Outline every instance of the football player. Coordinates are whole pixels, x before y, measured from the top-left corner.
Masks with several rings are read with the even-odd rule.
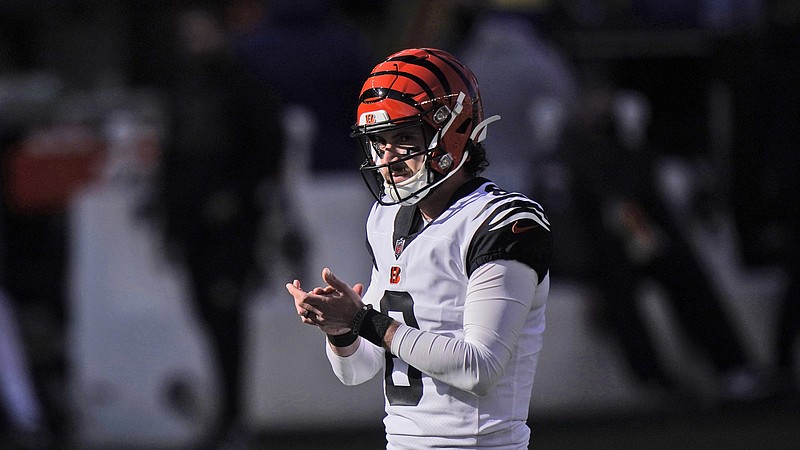
[[[326,353],[336,375],[346,386],[362,383],[384,371],[387,448],[528,448],[530,430],[526,424],[537,362],[542,346],[552,244],[550,224],[540,205],[520,194],[506,191],[478,174],[488,165],[482,144],[488,125],[500,117],[485,118],[477,82],[469,68],[445,51],[424,48],[401,50],[376,66],[366,80],[358,100],[357,121],[352,134],[360,143],[367,158],[360,169],[376,200],[366,221],[368,247],[373,264],[369,287],[347,284],[323,268],[324,286],[305,291],[298,280],[286,285],[303,323],[315,326],[327,334]]]

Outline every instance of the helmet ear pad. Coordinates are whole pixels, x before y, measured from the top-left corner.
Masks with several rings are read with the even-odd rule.
[[[438,168],[443,171],[447,171],[452,167],[454,160],[451,154],[445,152],[439,159],[437,163]]]
[[[465,117],[457,118],[454,124],[458,128],[451,127],[444,135],[440,135],[439,146],[431,155],[431,169],[440,174],[448,174],[453,168],[461,165],[461,160],[464,156],[464,152],[469,141],[469,135],[467,134],[473,121],[471,117],[464,114]],[[429,120],[425,122],[429,129],[435,128]],[[441,127],[441,124],[437,124],[436,127]]]
[[[439,155],[433,158],[432,161],[431,168],[435,171],[441,174],[446,174],[453,167],[454,159],[450,153],[444,152]]]

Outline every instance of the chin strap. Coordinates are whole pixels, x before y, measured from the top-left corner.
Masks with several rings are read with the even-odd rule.
[[[469,150],[465,150],[464,154],[460,163],[456,168],[450,171],[439,180],[431,184],[426,184],[426,180],[431,172],[429,168],[424,168],[417,172],[413,177],[398,184],[394,184],[384,181],[385,189],[391,199],[397,203],[407,206],[415,204],[429,193],[434,188],[438,186],[459,170],[467,161],[469,154]]]
[[[485,119],[475,126],[471,134],[470,138],[473,142],[477,143],[481,142],[486,139],[487,133],[487,126],[492,123],[501,119],[501,116],[497,115],[493,115]]]

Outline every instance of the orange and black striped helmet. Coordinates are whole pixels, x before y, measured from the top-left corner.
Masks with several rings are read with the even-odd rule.
[[[448,52],[430,48],[415,48],[403,50],[391,55],[373,69],[363,86],[358,101],[357,116],[352,135],[361,141],[368,160],[361,169],[376,169],[370,163],[371,158],[368,147],[369,135],[399,127],[422,125],[431,130],[428,147],[420,153],[427,153],[429,169],[443,176],[461,166],[469,139],[479,142],[485,135],[484,114],[477,80],[471,70]],[[435,176],[431,183],[441,181],[441,176]],[[447,164],[437,163],[444,155]]]

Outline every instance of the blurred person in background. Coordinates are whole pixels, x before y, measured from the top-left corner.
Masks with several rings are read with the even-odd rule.
[[[733,34],[722,42],[716,64],[720,77],[730,90],[732,113],[731,166],[731,200],[745,263],[748,268],[778,267],[783,270],[788,282],[778,302],[770,337],[778,386],[783,393],[792,393],[796,402],[800,393],[800,257],[800,241],[796,238],[800,225],[800,106],[800,72],[796,62],[800,60],[800,11],[793,1],[771,1],[765,18],[766,26],[757,34]]]
[[[223,388],[222,410],[217,428],[212,431],[208,443],[246,444],[250,434],[243,421],[242,374],[244,306],[248,296],[265,277],[257,262],[256,249],[266,214],[270,214],[260,194],[275,184],[280,175],[284,138],[280,120],[281,105],[273,91],[249,72],[230,52],[230,35],[224,24],[224,9],[200,2],[190,2],[181,6],[176,13],[176,69],[168,92],[171,124],[163,155],[155,210],[162,223],[169,257],[187,271],[197,314],[209,333]]]
[[[641,93],[617,90],[601,72],[588,77],[583,83],[574,127],[570,128],[561,157],[569,171],[570,207],[580,213],[584,239],[592,258],[591,270],[585,279],[598,289],[601,302],[600,319],[619,340],[622,352],[635,377],[643,386],[668,394],[679,394],[680,398],[698,400],[700,394],[695,387],[687,386],[665,365],[666,361],[643,309],[640,289],[647,280],[655,281],[662,288],[680,331],[685,333],[693,347],[710,361],[717,377],[718,389],[713,396],[732,401],[752,399],[761,390],[761,379],[751,365],[736,324],[710,277],[676,220],[670,213],[657,187],[657,151],[648,140],[647,129],[650,115],[648,101]]]
[[[26,164],[24,169],[14,169],[15,162],[35,160],[25,158],[37,151],[29,144],[31,136],[52,123],[57,98],[61,95],[64,84],[63,78],[44,62],[55,62],[44,57],[45,49],[36,32],[45,27],[41,24],[44,14],[36,5],[25,2],[4,2],[0,7],[0,142],[0,276],[4,307],[4,318],[0,368],[6,381],[15,380],[17,389],[7,401],[5,412],[11,424],[24,415],[20,437],[33,435],[24,423],[35,417],[36,427],[52,435],[56,441],[67,436],[70,430],[70,414],[66,389],[68,366],[64,344],[69,315],[65,290],[68,241],[66,207],[64,203],[42,205],[37,202],[43,180],[35,164]],[[48,36],[66,42],[68,37],[50,28]],[[6,444],[15,438],[9,434],[0,434],[0,446]],[[49,191],[58,191],[64,185],[57,185]]]
[[[16,449],[40,449],[53,448],[44,409],[30,373],[28,351],[23,342],[17,316],[6,293],[0,290],[0,434],[4,441],[2,445],[9,445]]]
[[[459,51],[464,61],[482,82],[481,91],[485,107],[504,118],[495,125],[496,132],[492,135],[497,147],[492,153],[491,165],[486,169],[486,177],[503,181],[504,189],[530,195],[536,183],[542,183],[547,178],[548,162],[557,150],[567,119],[572,110],[577,92],[576,81],[566,55],[540,31],[537,25],[540,12],[537,2],[508,2],[495,0],[483,2],[469,2],[462,15],[469,17],[472,24]]]
[[[0,282],[0,434],[4,441],[2,445],[10,445],[21,450],[54,448],[45,409],[30,371],[29,360],[29,349],[23,337],[14,303],[10,300],[6,291]],[[6,239],[0,222],[0,244]],[[0,276],[4,273],[4,261],[0,256]]]
[[[798,356],[800,347],[800,261],[800,249],[795,248],[788,254],[785,267],[789,282],[780,305],[777,317],[777,332],[775,336],[776,366],[778,386],[781,391],[793,396],[796,400],[800,399],[800,373]],[[794,211],[794,230],[800,229],[800,223],[797,219],[798,211]],[[796,198],[800,198],[799,192]]]
[[[503,119],[493,126],[493,148],[491,162],[485,173],[486,178],[501,180],[505,189],[533,196],[545,207],[551,217],[559,216],[559,232],[554,237],[560,250],[552,262],[551,269],[560,275],[560,280],[581,278],[588,270],[588,249],[582,243],[580,213],[571,208],[565,194],[569,181],[560,153],[564,133],[573,114],[578,90],[576,75],[569,59],[553,40],[544,26],[547,2],[488,0],[466,3],[458,9],[465,23],[465,37],[458,51],[481,82],[482,99],[487,109],[498,113]]]
[[[765,173],[770,180],[767,184],[770,206],[775,213],[784,239],[779,262],[785,271],[788,281],[778,311],[777,332],[775,336],[776,366],[780,391],[790,395],[794,401],[800,400],[800,243],[796,234],[800,228],[800,137],[800,95],[796,87],[800,84],[800,71],[793,62],[800,61],[800,18],[796,17],[794,22],[788,26],[776,27],[763,36],[763,50],[760,54],[766,56],[767,61],[752,74],[760,80],[756,91],[762,98],[755,108],[756,115],[764,115],[769,122],[766,129],[771,131],[759,135],[757,144],[770,158],[764,162]],[[760,122],[756,121],[750,124],[760,131]],[[753,166],[745,166],[743,170],[751,170]],[[764,78],[763,73],[771,75]]]
[[[272,85],[285,105],[302,106],[312,115],[316,130],[308,159],[308,169],[316,173],[349,171],[358,160],[357,150],[346,132],[350,124],[349,119],[353,114],[352,98],[358,94],[363,77],[371,68],[373,50],[360,30],[346,21],[336,8],[336,2],[332,0],[268,0],[264,2],[263,20],[238,35],[233,45],[236,53],[258,77]],[[301,158],[301,154],[292,157]]]
[[[521,194],[508,192],[479,175],[487,163],[483,143],[487,126],[500,117],[484,118],[477,80],[469,69],[448,52],[424,48],[399,51],[375,67],[364,84],[353,130],[367,158],[360,169],[376,200],[366,220],[368,248],[373,265],[369,287],[350,285],[334,276],[327,267],[321,273],[326,286],[304,291],[298,279],[287,285],[303,323],[317,327],[327,334],[326,353],[336,376],[346,385],[363,384],[383,371],[386,415],[384,419],[388,448],[528,448],[531,433],[527,423],[534,377],[542,344],[552,248],[550,223],[539,205]]]

